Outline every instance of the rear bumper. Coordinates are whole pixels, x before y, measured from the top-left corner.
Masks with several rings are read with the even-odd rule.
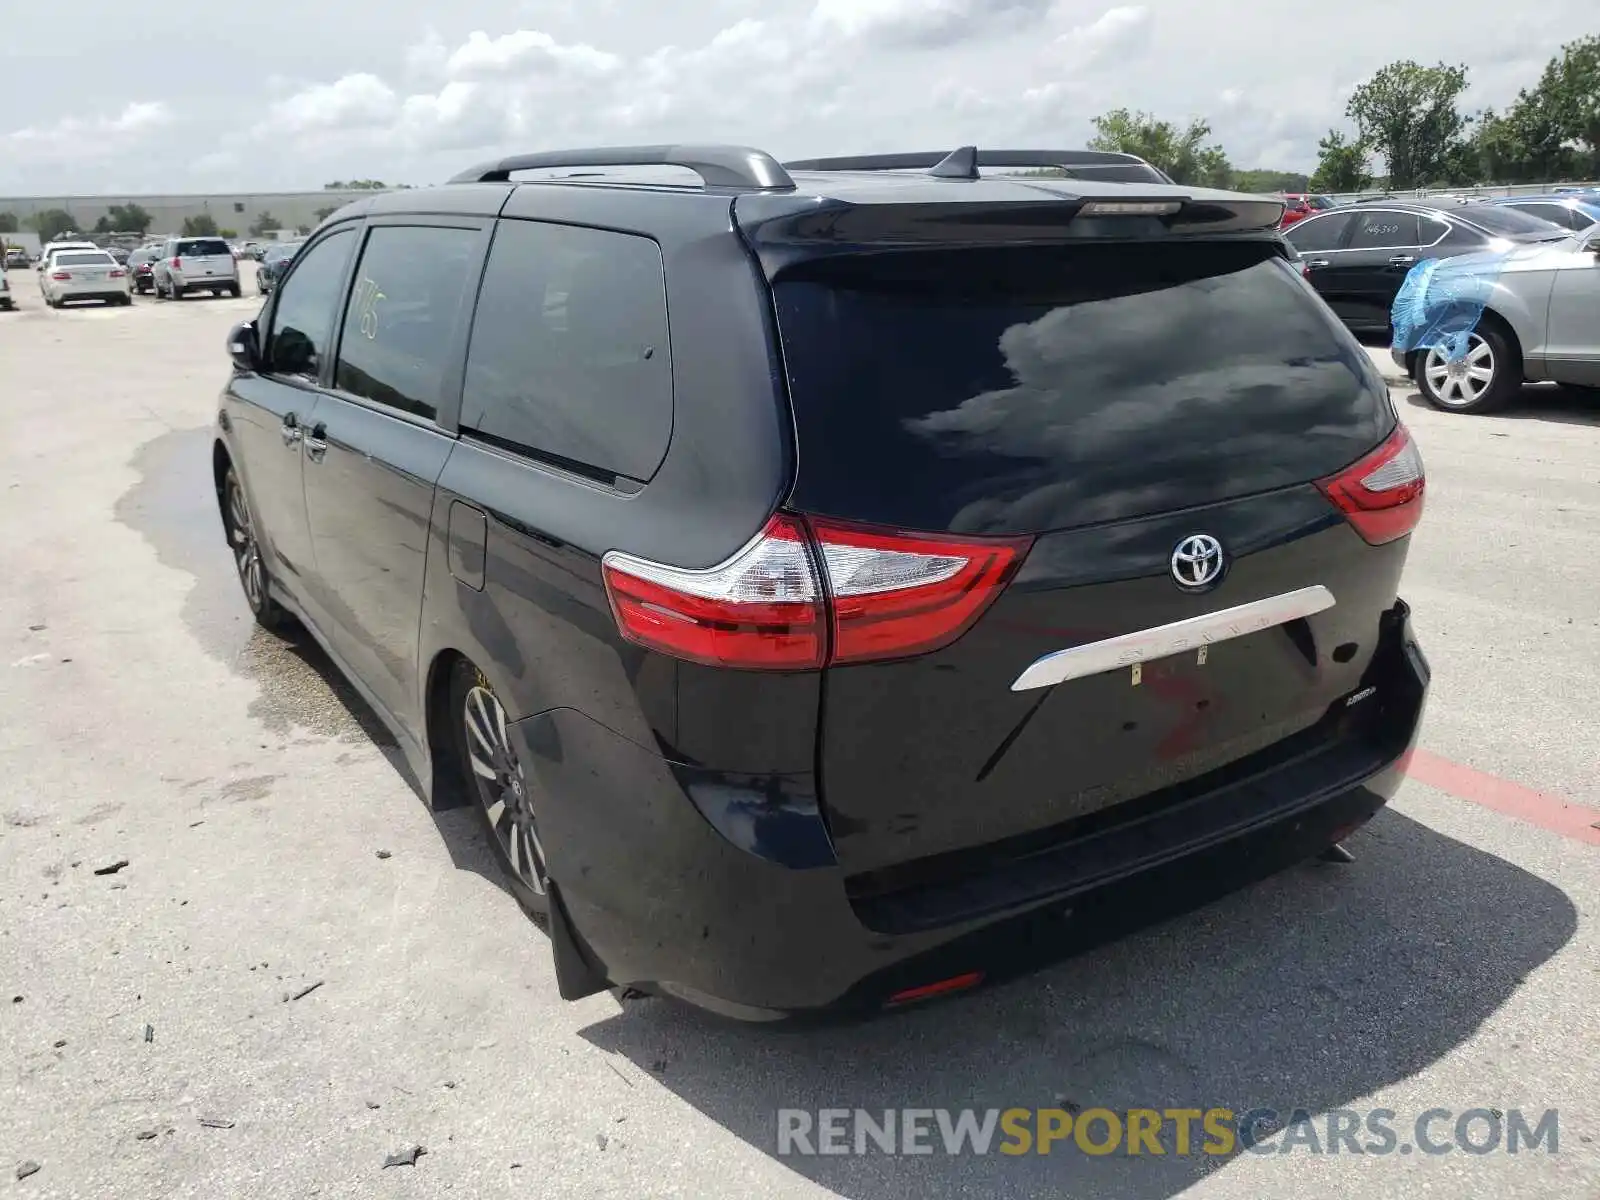
[[[1363,686],[1376,688],[1370,699],[1328,717],[1341,732],[1285,751],[1257,770],[1235,770],[1210,787],[1128,804],[1129,818],[1086,833],[1067,831],[1061,841],[955,880],[941,879],[866,898],[857,894],[807,824],[819,826],[810,776],[730,776],[673,763],[571,710],[556,710],[519,722],[517,731],[541,798],[541,826],[553,876],[575,929],[612,983],[658,990],[744,1020],[771,1020],[815,1011],[876,1009],[901,990],[978,970],[991,980],[1037,967],[1236,889],[1317,853],[1374,815],[1397,790],[1420,726],[1429,672],[1401,604],[1392,614]]]

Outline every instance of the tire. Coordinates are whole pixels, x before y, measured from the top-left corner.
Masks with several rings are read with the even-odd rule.
[[[168,298],[175,301],[183,299],[187,294],[187,287],[169,281],[168,292]]]
[[[1517,394],[1523,382],[1521,358],[1517,348],[1496,326],[1481,324],[1468,335],[1465,354],[1459,362],[1452,363],[1440,347],[1418,351],[1413,370],[1413,379],[1426,402],[1440,411],[1479,415],[1500,409]]]
[[[261,553],[258,531],[245,493],[234,469],[231,465],[225,473],[223,495],[223,521],[246,602],[257,624],[270,631],[278,631],[285,624],[288,614],[270,595],[270,580]]]
[[[242,290],[240,285],[235,283],[227,289],[229,295],[233,298],[240,298]]]
[[[122,306],[131,306],[133,303],[133,298],[131,294],[119,297],[118,304]]]
[[[484,822],[490,844],[507,878],[509,889],[525,912],[541,924],[548,913],[548,879],[533,814],[534,794],[508,733],[505,710],[484,675],[469,662],[459,659],[452,670],[449,689],[450,723],[465,794],[474,799]]]

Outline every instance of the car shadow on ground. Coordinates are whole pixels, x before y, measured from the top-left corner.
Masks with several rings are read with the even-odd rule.
[[[1529,420],[1600,427],[1600,392],[1590,393],[1553,384],[1527,384],[1505,407],[1477,419],[1500,420]],[[1415,408],[1432,408],[1415,388],[1404,389],[1404,402]],[[1397,394],[1403,390],[1395,387]]]
[[[1349,1106],[1455,1052],[1513,994],[1526,976],[1558,952],[1576,929],[1576,910],[1562,891],[1523,870],[1386,809],[1349,842],[1356,864],[1300,866],[1200,909],[1007,985],[861,1023],[787,1035],[762,1026],[734,1026],[665,1001],[639,1001],[582,1032],[598,1048],[627,1057],[682,1099],[758,1150],[777,1158],[777,1110],[940,1108],[1210,1108],[1326,1111]],[[1179,1194],[1232,1159],[1176,1155],[1169,1126],[1166,1157],[1087,1156],[1066,1142],[1045,1156],[947,1156],[935,1131],[931,1156],[780,1157],[792,1171],[855,1200],[1078,1195],[1148,1199]],[[1428,1100],[1459,1111],[1500,1098],[1451,1094]]]
[[[425,793],[391,731],[300,623],[292,621],[273,633],[257,627],[246,607],[223,532],[211,474],[212,429],[205,427],[162,434],[140,448],[132,463],[139,480],[117,503],[115,519],[145,536],[163,564],[181,570],[195,580],[181,609],[183,623],[207,652],[259,688],[248,712],[268,731],[289,742],[299,739],[332,740],[354,746],[375,746],[422,802]],[[481,819],[473,806],[430,812],[455,867],[477,873],[511,895],[502,870],[489,847]]]

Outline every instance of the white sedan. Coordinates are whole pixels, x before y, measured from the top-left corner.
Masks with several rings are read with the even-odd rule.
[[[109,254],[101,250],[59,250],[52,253],[39,274],[41,293],[47,305],[57,309],[69,301],[97,299],[110,304],[131,305],[132,298],[128,272]]]

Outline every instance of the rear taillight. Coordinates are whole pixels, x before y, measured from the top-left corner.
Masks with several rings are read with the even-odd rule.
[[[170,267],[173,269],[181,269],[181,257],[174,257],[170,262]]]
[[[937,649],[958,639],[997,597],[1031,545],[1031,538],[971,539],[920,534],[909,535],[814,518],[811,523],[825,571],[832,618],[831,661],[841,663],[908,656]]]
[[[126,273],[123,269],[118,268],[110,270],[109,277],[114,278],[118,278],[125,277]]]
[[[1419,523],[1424,504],[1425,470],[1421,455],[1405,426],[1401,423],[1382,445],[1338,474],[1319,481],[1317,487],[1341,510],[1360,535],[1370,544],[1383,544],[1410,533]]]
[[[52,273],[51,279],[58,281],[70,281],[73,277],[70,272],[64,271],[57,271]]]
[[[755,669],[802,670],[838,664],[905,657],[946,646],[964,634],[1005,587],[1031,545],[1031,538],[964,538],[899,532],[780,513],[753,539],[721,565],[701,570],[676,568],[612,551],[601,560],[606,588],[620,632],[631,641],[681,659],[724,666]]]

